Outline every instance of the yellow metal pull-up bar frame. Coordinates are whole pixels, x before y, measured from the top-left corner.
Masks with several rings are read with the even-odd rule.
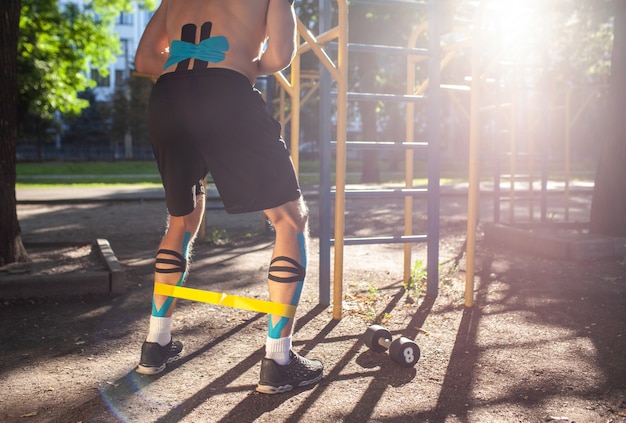
[[[296,55],[292,63],[290,81],[281,71],[274,75],[282,87],[279,118],[283,123],[289,118],[291,122],[291,155],[297,172],[299,168],[299,144],[301,96],[300,65],[301,54],[312,51],[320,61],[336,84],[336,141],[335,152],[336,158],[335,181],[333,290],[333,319],[341,319],[342,314],[345,232],[347,139],[348,81],[348,0],[337,0],[337,25],[329,30],[316,36],[299,19],[297,20],[298,42]],[[427,91],[429,80],[424,81],[416,90],[415,64],[427,56],[419,53],[416,47],[418,38],[429,28],[429,23],[423,23],[411,35],[408,50],[415,50],[409,53],[406,94],[407,104],[407,123],[405,139],[409,143],[413,143],[415,105],[412,98],[422,96]],[[407,240],[413,237],[413,197],[405,197],[404,236]],[[414,170],[414,151],[410,148],[405,151],[405,188],[409,190],[413,189]],[[405,242],[404,251],[404,278],[407,282],[411,276],[411,242]],[[336,40],[337,55],[335,62],[327,52],[326,44]],[[284,96],[289,94],[291,102],[291,113],[288,118],[285,114]],[[454,53],[449,53],[440,64],[444,68]]]
[[[299,168],[299,149],[300,113],[302,101],[300,94],[301,88],[301,55],[308,51],[312,51],[328,71],[339,87],[339,92],[344,91],[343,111],[338,110],[338,139],[341,132],[339,121],[345,130],[347,117],[347,45],[348,29],[347,12],[348,8],[347,0],[338,1],[340,24],[334,28],[321,34],[316,37],[298,17],[297,20],[297,28],[298,34],[296,54],[290,66],[290,75],[289,80],[281,70],[273,75],[290,98],[291,110],[289,117],[285,114],[284,105],[281,101],[281,109],[279,113],[279,120],[283,123],[290,119],[291,125],[291,137],[290,142],[292,159],[297,172]],[[334,62],[326,52],[324,45],[332,40],[337,40],[339,47],[337,64]]]
[[[337,86],[337,123],[335,221],[333,304],[333,318],[340,319],[342,310],[343,286],[343,258],[345,226],[344,222],[345,204],[346,164],[348,73],[348,0],[338,0],[338,25],[316,37],[298,18],[297,25],[298,34],[305,42],[298,41],[296,56],[292,62],[290,80],[280,71],[274,75],[291,100],[291,153],[295,169],[299,171],[299,156],[300,108],[301,104],[300,91],[300,57],[305,52],[312,51],[324,66],[335,81]],[[338,49],[336,62],[326,53],[325,44],[333,40],[337,41]],[[286,117],[281,114],[281,122]]]

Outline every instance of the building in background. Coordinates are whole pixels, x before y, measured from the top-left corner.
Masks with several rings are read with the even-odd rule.
[[[96,70],[92,70],[92,79],[96,80],[97,86],[94,91],[99,101],[107,101],[112,97],[116,88],[124,84],[131,75],[134,68],[134,63],[135,53],[142,34],[149,20],[154,12],[140,9],[136,3],[133,3],[133,12],[121,12],[117,18],[115,24],[115,30],[119,35],[121,50],[115,62],[109,65],[109,75],[103,76]]]
[[[90,77],[96,82],[97,86],[94,91],[98,101],[109,101],[112,97],[116,89],[124,84],[131,75],[134,65],[134,60],[135,52],[142,34],[149,20],[152,16],[154,12],[139,8],[138,2],[133,2],[132,11],[128,12],[121,12],[116,19],[114,30],[119,35],[121,51],[114,62],[109,65],[109,71],[108,75],[104,75],[92,68]],[[65,4],[72,3],[82,6],[87,2],[84,0],[59,0],[59,7]]]

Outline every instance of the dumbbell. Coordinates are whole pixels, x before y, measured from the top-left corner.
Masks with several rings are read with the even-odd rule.
[[[367,347],[373,351],[381,353],[389,349],[389,355],[392,360],[404,367],[412,367],[417,363],[420,357],[420,350],[417,344],[413,341],[405,337],[401,337],[392,341],[392,334],[386,329],[379,325],[371,325],[364,334],[364,342]]]

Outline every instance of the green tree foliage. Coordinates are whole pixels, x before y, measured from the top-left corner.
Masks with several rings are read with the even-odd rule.
[[[126,136],[130,134],[133,146],[150,145],[147,124],[148,118],[147,114],[150,96],[153,84],[151,79],[140,77],[131,77],[122,85],[117,86],[110,105],[110,118],[109,137],[111,142],[118,145],[125,145]]]
[[[89,2],[81,9],[73,3],[60,7],[57,0],[23,0],[19,28],[18,61],[18,86],[19,92],[18,117],[20,121],[28,112],[49,120],[57,110],[65,114],[76,114],[89,105],[85,99],[81,99],[77,94],[95,85],[89,74],[90,68],[98,70],[101,74],[106,75],[108,71],[107,67],[121,50],[118,35],[112,30],[115,19],[121,11],[131,11],[132,0],[96,0]],[[154,0],[147,0],[147,6],[154,7]]]
[[[147,114],[150,95],[152,89],[153,83],[150,79],[144,78],[132,78],[128,81],[129,89],[129,109],[128,124],[134,145],[149,144],[147,123],[148,119]]]
[[[129,116],[130,108],[126,90],[119,87],[115,90],[111,103],[111,123],[109,135],[112,142],[119,143],[123,143],[126,134],[129,128]]]
[[[611,51],[613,40],[614,19],[613,0],[568,0],[560,3],[554,10],[550,31],[552,40],[550,55],[553,68],[557,70],[557,77],[563,81],[576,82],[604,82],[609,74],[611,66]]]
[[[86,75],[89,65],[104,70],[119,49],[119,42],[110,30],[116,16],[123,10],[130,10],[133,0],[95,0],[88,2],[82,10],[71,4],[60,10],[57,0],[1,0],[0,5],[0,72],[2,82],[0,89],[0,266],[27,259],[21,240],[19,223],[17,219],[15,191],[15,151],[18,123],[28,112],[48,120],[56,111],[76,113],[88,105],[87,101],[78,98],[78,93],[83,91],[92,84]],[[141,3],[150,8],[155,7],[155,0],[145,0]]]
[[[413,29],[424,19],[423,9],[408,5],[380,5],[356,4],[350,8],[350,42],[373,45],[406,46]],[[406,94],[406,59],[404,55],[357,52],[350,55],[351,73],[354,77],[350,84],[357,91],[368,93],[385,93]],[[369,101],[363,101],[358,104],[358,112],[362,123],[361,138],[366,141],[379,141],[378,128],[386,120],[398,125],[398,104],[386,104]],[[364,150],[361,183],[380,183],[380,170],[377,150]],[[394,138],[402,134],[403,139],[384,139],[387,141],[404,142],[404,135],[390,127],[385,136]],[[422,73],[427,72],[427,68],[423,68]],[[392,122],[391,116],[395,117]]]
[[[92,90],[89,89],[79,94],[78,98],[87,102],[88,106],[82,110],[80,114],[68,119],[68,128],[64,136],[64,142],[71,144],[107,145],[109,141],[108,125],[105,124],[110,113],[107,103],[98,103]]]

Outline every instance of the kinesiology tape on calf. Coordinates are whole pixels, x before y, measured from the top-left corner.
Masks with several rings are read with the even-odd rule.
[[[298,234],[298,242],[300,249],[302,260],[302,264],[291,258],[284,256],[275,257],[270,264],[268,279],[274,282],[281,283],[297,283],[296,288],[292,300],[290,304],[294,306],[298,305],[303,287],[306,274],[306,242],[303,234]],[[283,316],[274,326],[271,314],[268,321],[269,324],[268,333],[269,338],[277,339],[281,337],[281,332],[288,324],[291,319]],[[276,265],[280,262],[284,262],[289,265]],[[274,274],[281,272],[280,276]],[[283,276],[284,273],[290,276]]]
[[[167,249],[162,249],[158,250],[155,266],[155,272],[161,274],[170,274],[179,273],[181,274],[175,286],[181,286],[184,281],[187,269],[187,259],[189,243],[191,238],[191,233],[187,232],[185,234],[182,249],[182,255],[176,251]],[[174,298],[172,297],[168,297],[159,309],[157,307],[153,297],[152,310],[152,315],[156,317],[165,317],[172,305]]]
[[[186,270],[187,264],[186,259],[182,255],[175,251],[166,249],[160,249],[157,253],[155,268],[155,272],[166,274],[182,272],[183,274]],[[171,259],[159,258],[158,255],[167,255],[175,257],[175,259]],[[163,268],[158,266],[163,264],[174,267],[169,267]]]
[[[284,283],[303,282],[306,275],[306,269],[295,260],[285,256],[280,256],[275,258],[274,258],[270,264],[268,279],[280,283]],[[283,277],[274,275],[272,272],[278,272],[289,273],[293,276]],[[281,261],[285,261],[292,266],[277,266],[273,264]]]

